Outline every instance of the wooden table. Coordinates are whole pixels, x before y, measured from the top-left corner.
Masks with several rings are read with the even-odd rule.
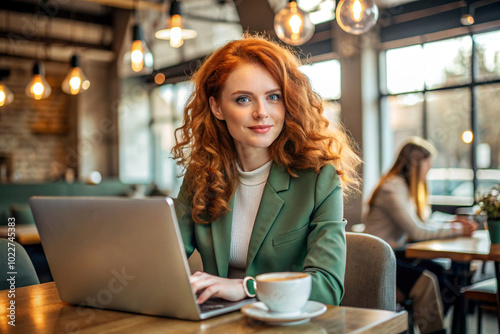
[[[500,261],[500,244],[495,244],[491,245],[487,230],[478,230],[473,233],[472,237],[463,237],[444,239],[439,239],[414,243],[408,245],[405,252],[406,256],[412,258],[422,258],[427,259],[444,258],[448,258],[454,261],[468,262],[472,260],[483,260]]]
[[[462,237],[446,239],[439,239],[414,243],[408,245],[405,252],[407,258],[413,258],[427,259],[444,258],[448,258],[452,260],[452,267],[459,278],[458,287],[459,289],[467,284],[466,278],[470,271],[470,260],[495,261],[495,272],[497,280],[497,286],[500,287],[500,244],[491,244],[489,238],[488,231],[484,230],[478,230],[473,233],[472,237]],[[464,296],[458,293],[454,307],[453,326],[452,333],[464,333],[466,329],[466,322]],[[500,308],[497,308],[498,314],[499,330],[500,328]],[[499,306],[500,304],[500,296],[497,288],[497,300]]]
[[[26,225],[15,225],[15,240],[22,245],[35,244],[40,244],[40,237],[37,230],[36,226],[32,224]],[[0,238],[7,238],[9,233],[8,226],[0,226]]]
[[[22,288],[17,288],[15,293],[16,315],[15,327],[9,326],[6,307],[11,300],[8,296],[8,290],[0,291],[0,333],[67,333],[71,332],[88,333],[163,333],[167,332],[184,333],[274,333],[278,330],[282,333],[376,333],[382,334],[403,332],[408,328],[406,311],[397,313],[388,311],[336,306],[329,306],[326,312],[320,316],[312,319],[309,323],[295,326],[281,327],[275,327],[247,318],[240,312],[235,312],[202,321],[187,321],[122,312],[79,307],[61,302],[55,284],[51,282]]]

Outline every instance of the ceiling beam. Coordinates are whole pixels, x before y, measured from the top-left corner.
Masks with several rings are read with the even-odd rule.
[[[234,0],[235,6],[239,15],[241,24],[244,31],[265,32],[271,36],[275,36],[274,25],[274,13],[269,4],[268,0],[263,0],[241,1]]]
[[[37,59],[32,56],[20,55],[16,55],[4,53],[0,53],[0,57],[3,58],[7,58],[27,60],[32,61]],[[65,61],[57,59],[54,59],[49,56],[50,57],[44,57],[46,58],[42,60],[45,62],[51,62],[63,64],[67,64],[70,63],[70,59],[65,60]]]
[[[138,9],[139,10],[151,10],[163,12],[166,10],[166,3],[156,3],[148,1],[138,0],[83,0],[85,1],[99,4],[105,6],[118,8],[130,10]]]
[[[14,32],[10,31],[4,31],[0,30],[0,39],[8,39],[10,46],[14,48],[18,43],[31,42],[45,44],[49,45],[53,44],[62,45],[69,47],[73,47],[93,49],[100,50],[109,51],[113,51],[112,46],[108,45],[99,44],[83,42],[57,38],[49,37],[44,37],[29,35],[18,34]]]
[[[196,15],[190,14],[183,14],[183,17],[187,19],[201,21],[217,23],[231,24],[235,24],[239,25],[240,23],[240,21],[232,20],[225,20]]]
[[[40,5],[36,3],[30,3],[11,0],[0,0],[0,10],[29,14],[45,16],[49,18],[57,18],[96,24],[111,27],[112,25],[112,19],[111,10],[107,13],[100,15],[68,10],[60,7],[55,3],[44,4],[42,1]]]

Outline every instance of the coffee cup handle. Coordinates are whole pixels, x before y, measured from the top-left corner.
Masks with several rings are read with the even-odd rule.
[[[257,284],[255,278],[254,278],[250,276],[246,276],[243,280],[243,287],[244,291],[247,296],[248,297],[252,298],[256,296],[255,292],[256,290],[256,286]]]

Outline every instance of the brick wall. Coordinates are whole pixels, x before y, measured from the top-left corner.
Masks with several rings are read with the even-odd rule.
[[[48,99],[36,101],[25,95],[25,88],[31,77],[31,62],[25,62],[24,66],[11,68],[10,77],[4,82],[14,92],[14,100],[12,104],[0,108],[0,156],[10,160],[10,182],[44,182],[56,180],[63,174],[68,166],[68,151],[71,147],[71,137],[76,128],[70,124],[71,115],[74,111],[70,106],[70,99],[76,98],[63,93],[60,86],[65,75],[64,71],[68,66],[52,66],[47,71],[47,80],[52,88],[52,94]]]

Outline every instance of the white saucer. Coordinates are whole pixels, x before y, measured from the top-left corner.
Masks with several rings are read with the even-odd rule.
[[[244,306],[241,310],[241,312],[250,318],[265,322],[272,325],[294,325],[308,322],[310,318],[318,316],[324,313],[328,309],[325,305],[321,303],[313,301],[308,301],[302,309],[300,314],[290,316],[277,314],[269,311],[268,307],[262,302],[257,302]]]

